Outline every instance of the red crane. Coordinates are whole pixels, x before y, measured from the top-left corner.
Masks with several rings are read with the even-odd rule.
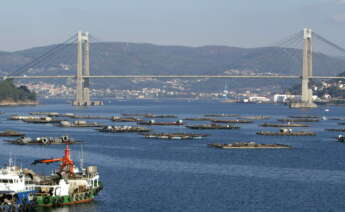
[[[60,167],[60,172],[67,171],[68,171],[70,175],[74,175],[74,163],[72,159],[71,161],[70,153],[71,149],[70,151],[69,145],[70,144],[66,143],[66,147],[64,151],[64,157],[60,158],[45,159],[35,160],[32,164],[34,165],[38,163],[43,163],[47,164],[57,162],[61,162]]]

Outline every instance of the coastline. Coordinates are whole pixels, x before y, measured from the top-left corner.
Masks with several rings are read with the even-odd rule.
[[[37,105],[40,103],[37,101],[28,100],[24,101],[20,101],[6,100],[5,100],[1,100],[0,102],[0,106],[30,106]]]

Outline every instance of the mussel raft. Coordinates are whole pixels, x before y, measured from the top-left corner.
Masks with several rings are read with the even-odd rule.
[[[271,123],[266,123],[259,125],[262,127],[310,127],[310,125],[303,124],[297,123],[289,123],[285,124]]]
[[[239,116],[239,114],[205,114],[204,117],[234,117]]]
[[[266,116],[261,115],[257,116],[244,116],[240,117],[241,119],[254,120],[264,120],[271,119],[271,117],[270,116]]]
[[[59,137],[38,137],[35,139],[33,139],[29,137],[21,137],[15,140],[4,140],[7,142],[13,144],[23,145],[32,144],[46,145],[51,144],[67,144],[65,143],[71,144],[80,143],[80,141],[77,141],[71,138],[66,135]]]
[[[205,129],[240,129],[240,127],[239,126],[229,125],[210,124],[203,124],[201,125],[188,125],[185,127],[192,129],[200,130]]]
[[[213,123],[240,123],[244,124],[249,123],[253,123],[253,121],[251,120],[233,119],[229,119],[231,120],[212,120]]]
[[[325,129],[325,131],[338,132],[345,132],[345,129]]]
[[[314,136],[317,134],[313,132],[309,132],[301,131],[293,132],[292,129],[280,129],[280,131],[278,132],[261,131],[260,131],[256,133],[257,135],[272,136]]]
[[[24,135],[26,134],[22,133],[12,130],[6,130],[8,131],[0,132],[0,137],[11,137],[26,136]]]
[[[96,122],[87,122],[83,120],[76,120],[78,121],[71,122],[65,121],[61,121],[58,125],[58,126],[63,127],[104,127],[104,125],[102,124],[100,124]]]
[[[59,122],[64,121],[66,120],[62,120],[54,119],[50,117],[39,117],[41,118],[29,119],[23,119],[24,122],[29,123],[45,124],[50,123],[61,123]]]
[[[321,117],[320,116],[312,115],[292,115],[287,117],[291,118],[304,119],[320,119]]]
[[[177,125],[179,126],[184,124],[182,120],[180,120],[173,122],[157,122],[154,120],[151,120],[147,121],[141,121],[136,124],[143,125],[159,125],[164,126],[173,125]]]
[[[177,116],[175,115],[163,115],[165,114],[161,115],[147,114],[143,116],[146,118],[177,118]]]
[[[136,126],[106,126],[97,130],[101,132],[112,133],[120,133],[137,132],[149,132],[150,130],[150,129],[142,127]]]
[[[135,122],[144,121],[141,119],[136,118],[132,117],[128,117],[124,118],[122,117],[114,116],[110,119],[114,122]]]
[[[161,133],[159,134],[144,134],[144,137],[150,139],[167,139],[178,140],[195,139],[202,139],[204,137],[209,136],[205,134],[196,134],[178,133]]]
[[[320,120],[321,119],[309,118],[298,118],[296,119],[278,119],[278,121],[283,122],[292,122],[290,123],[297,122],[319,122]]]
[[[292,146],[281,144],[260,144],[253,142],[234,142],[236,143],[226,144],[222,144],[216,143],[212,144],[208,144],[209,147],[212,147],[224,149],[250,149],[259,148],[257,149],[263,148],[270,149],[277,148],[275,149],[288,148],[288,149],[292,148]]]
[[[184,120],[193,121],[211,121],[214,119],[210,118],[184,118]]]

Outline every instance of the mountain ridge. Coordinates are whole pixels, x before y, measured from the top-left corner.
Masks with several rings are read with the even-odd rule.
[[[248,48],[234,47],[222,45],[209,45],[194,47],[175,45],[160,45],[148,43],[108,42],[102,42],[100,43],[92,43],[90,48],[91,60],[91,75],[206,75],[255,74],[274,75],[278,74],[285,75],[300,75],[300,71],[302,66],[302,50],[276,47],[264,47]],[[53,75],[56,74],[64,75],[69,74],[75,74],[76,66],[76,44],[71,44],[62,52],[57,53],[53,59],[47,64],[43,63],[25,73],[28,75],[35,74]],[[58,46],[54,45],[36,47],[12,52],[0,52],[0,70],[1,74],[8,73],[19,68],[23,65],[53,48]],[[314,75],[329,75],[334,76],[344,72],[345,60],[331,57],[318,53],[314,53]],[[138,88],[147,86],[151,87],[156,86],[161,87],[165,84],[166,80],[146,80],[139,82],[133,79],[109,80],[91,82],[96,87],[123,88]],[[205,89],[221,89],[220,80],[206,80],[201,83],[193,82],[196,80],[188,80],[183,86],[189,89],[195,88],[196,90]],[[238,87],[272,85],[270,86],[279,85],[283,86],[287,83],[281,80],[265,81],[256,80],[254,85],[253,80],[243,80],[244,83],[234,82],[233,87]]]

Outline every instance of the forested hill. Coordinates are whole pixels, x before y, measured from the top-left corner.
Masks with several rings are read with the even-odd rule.
[[[3,101],[9,102],[13,102],[13,103],[17,102],[21,102],[22,103],[28,101],[36,101],[36,94],[30,91],[24,86],[17,87],[15,86],[14,85],[11,80],[2,80],[4,81],[0,81],[0,103],[5,102]]]

